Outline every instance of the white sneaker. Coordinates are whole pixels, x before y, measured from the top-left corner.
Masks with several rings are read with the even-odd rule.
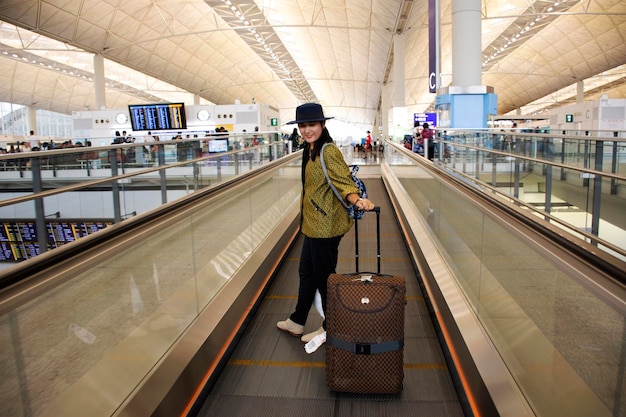
[[[301,341],[304,343],[306,343],[310,342],[313,338],[325,332],[325,331],[323,327],[320,327],[320,328],[316,330],[301,337]]]
[[[303,334],[304,326],[296,323],[289,319],[277,322],[277,328],[282,331],[286,332],[295,337],[299,337]]]

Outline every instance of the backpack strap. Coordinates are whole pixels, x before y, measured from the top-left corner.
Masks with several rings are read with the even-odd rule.
[[[323,171],[326,178],[327,182],[337,198],[339,199],[343,206],[347,209],[349,208],[348,204],[345,202],[334,185],[329,177],[327,169],[324,160],[324,150],[327,146],[332,144],[328,142],[323,145],[321,150],[320,153],[320,160],[322,168]]]

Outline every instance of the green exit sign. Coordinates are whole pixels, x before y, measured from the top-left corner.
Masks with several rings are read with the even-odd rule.
[[[569,123],[573,122],[574,116],[573,114],[566,114],[566,122]]]
[[[278,119],[276,118],[272,118],[271,121],[271,126],[278,126]]]

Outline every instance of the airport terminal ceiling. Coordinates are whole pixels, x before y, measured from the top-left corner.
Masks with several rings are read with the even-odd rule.
[[[394,38],[405,37],[405,101],[409,113],[432,110],[435,96],[428,92],[428,0],[0,0],[0,100],[63,113],[96,109],[92,53],[105,56],[106,102],[108,108],[122,108],[129,104],[163,100],[157,79],[194,94],[213,104],[230,104],[236,101],[268,104],[280,109],[282,122],[290,120],[297,105],[308,100],[322,103],[327,114],[368,130],[378,121],[382,94],[393,88]],[[570,0],[564,1],[482,0],[482,24],[483,84],[493,86],[499,97],[499,114],[521,111],[522,115],[576,100],[576,82],[585,81],[585,100],[597,99],[604,92],[611,98],[626,98],[626,0]],[[440,0],[442,86],[451,83],[451,0]],[[110,60],[150,76],[139,86],[126,82],[123,74],[111,74],[106,64]],[[50,47],[43,36],[62,42]],[[90,59],[77,59],[88,51]]]

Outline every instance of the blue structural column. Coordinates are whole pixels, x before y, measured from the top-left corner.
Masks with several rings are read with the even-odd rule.
[[[481,0],[452,0],[452,85],[438,89],[435,105],[438,115],[438,128],[487,128],[487,117],[491,114],[497,114],[497,97],[493,92],[493,87],[481,85],[482,65],[481,34]]]

